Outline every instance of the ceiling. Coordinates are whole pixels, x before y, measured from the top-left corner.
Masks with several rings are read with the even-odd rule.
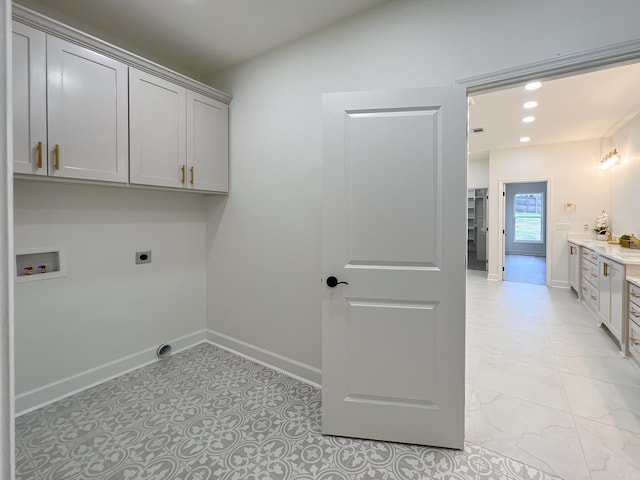
[[[215,72],[244,61],[328,26],[347,17],[360,13],[387,0],[54,0],[16,0],[16,3],[32,9],[133,52],[203,81],[208,80]]]
[[[471,160],[489,157],[489,150],[593,139],[610,137],[618,128],[640,112],[640,64],[632,64],[544,82],[539,90],[528,92],[522,86],[473,96],[469,109],[469,154]],[[523,108],[523,104],[530,100],[537,100],[538,107],[528,110]],[[521,120],[528,115],[536,117],[534,122],[526,124]],[[525,145],[518,140],[524,136],[530,137],[531,141]],[[484,128],[484,133],[473,133],[473,128]]]

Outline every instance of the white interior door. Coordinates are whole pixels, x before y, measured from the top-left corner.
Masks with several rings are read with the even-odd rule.
[[[464,358],[466,214],[466,93],[463,87],[454,87],[372,92],[326,94],[324,98],[323,229],[323,433],[328,434],[458,448],[464,447]],[[332,276],[347,283],[329,287],[326,280]]]

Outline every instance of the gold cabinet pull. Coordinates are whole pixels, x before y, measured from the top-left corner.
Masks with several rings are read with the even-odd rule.
[[[640,295],[639,295],[633,291],[630,292],[632,293],[630,293],[632,297],[636,298],[640,298]]]
[[[185,165],[182,165],[181,168],[181,183],[184,184],[185,182]]]
[[[636,318],[640,317],[640,313],[639,315],[632,307],[630,310],[630,314],[634,317]]]
[[[42,142],[38,142],[37,147],[37,168],[40,169],[42,168],[42,149],[43,147]]]
[[[59,145],[57,143],[55,146],[54,152],[55,150],[55,161],[54,166],[55,170],[59,170],[60,167],[59,163],[60,153]]]
[[[194,183],[195,176],[194,173],[194,166],[191,166],[190,169],[190,184],[193,185]]]
[[[607,277],[608,275],[608,264],[605,262],[603,265],[603,271],[604,277]]]

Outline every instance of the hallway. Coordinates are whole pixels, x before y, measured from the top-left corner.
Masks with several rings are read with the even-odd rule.
[[[640,478],[640,368],[628,359],[621,357],[616,345],[571,291],[524,283],[486,281],[482,272],[468,272],[467,319],[467,407],[466,440],[570,480],[582,479]]]
[[[542,285],[546,285],[546,257],[527,255],[505,255],[505,264],[504,281],[529,283]]]

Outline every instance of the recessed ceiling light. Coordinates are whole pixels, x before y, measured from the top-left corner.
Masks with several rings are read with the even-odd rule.
[[[529,101],[523,104],[523,106],[524,109],[530,109],[534,108],[538,106],[538,102],[536,101]]]
[[[535,117],[533,116],[527,116],[522,119],[523,124],[524,123],[531,123],[535,121]]]
[[[519,139],[521,143],[526,143],[531,141],[530,137],[525,137],[527,136],[523,137],[522,137]]]
[[[535,82],[531,82],[525,85],[525,89],[529,91],[531,91],[539,89],[541,86],[542,85],[540,81],[533,81]]]

